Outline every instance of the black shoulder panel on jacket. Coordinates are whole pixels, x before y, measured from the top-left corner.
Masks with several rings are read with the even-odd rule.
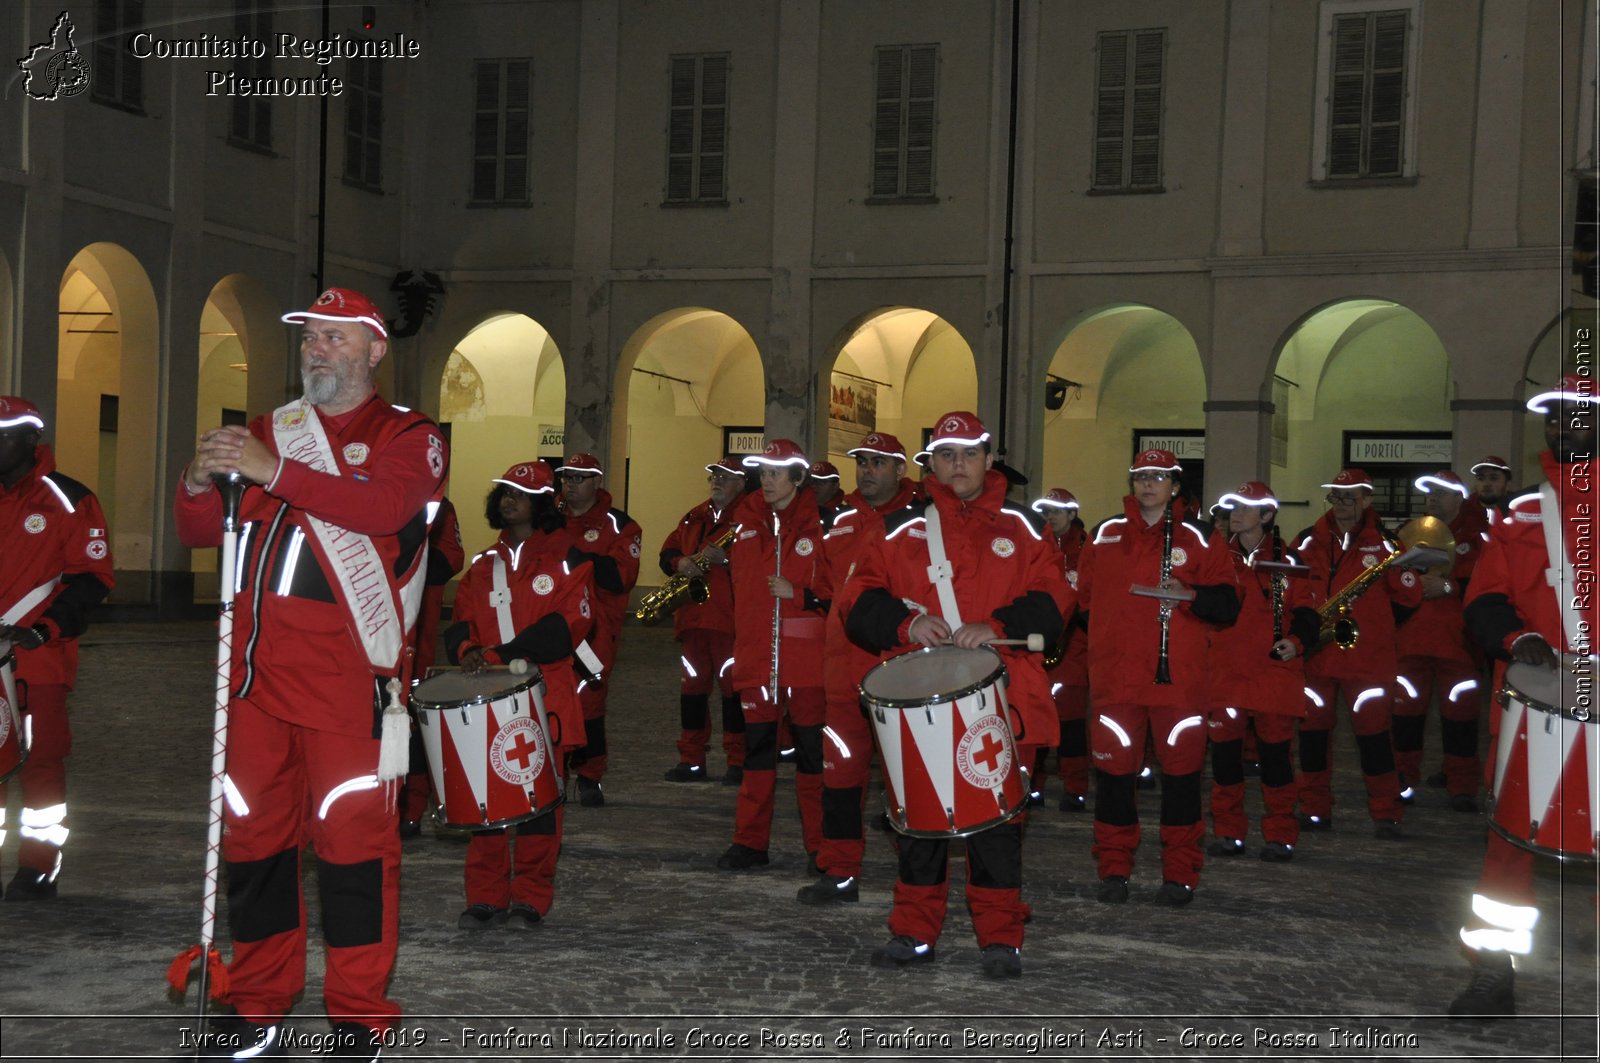
[[[93,493],[86,485],[58,471],[47,474],[44,478],[52,482],[62,493],[74,507],[81,501]]]
[[[1046,527],[1046,523],[1041,515],[1024,507],[1008,502],[1001,506],[1002,511],[1019,517],[1038,535],[1043,538]]]
[[[904,508],[888,514],[884,517],[885,533],[887,535],[916,520],[924,518],[926,509],[931,503],[927,500],[920,500],[911,503]]]

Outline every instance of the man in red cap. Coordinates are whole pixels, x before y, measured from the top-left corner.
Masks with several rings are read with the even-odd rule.
[[[952,644],[969,650],[997,641],[1039,635],[1048,646],[1060,636],[1064,615],[1073,609],[1073,594],[1062,576],[1059,558],[1036,514],[1006,501],[1007,479],[995,466],[989,432],[972,412],[956,411],[940,416],[923,454],[933,475],[924,482],[929,496],[884,518],[885,535],[858,562],[851,586],[857,597],[846,616],[846,632],[855,643],[876,654],[897,655],[922,647]],[[1026,907],[1021,900],[1021,817],[967,835],[966,901],[980,949],[980,968],[986,976],[1000,978],[1020,976]],[[872,965],[891,968],[932,962],[945,919],[948,897],[948,839],[906,836],[899,840],[899,870],[889,924],[892,937],[872,954]],[[1058,725],[1039,655],[1008,646],[996,647],[1010,677],[1005,696],[1011,710],[1019,769],[1032,764],[1039,748],[1057,742]]]
[[[547,463],[532,458],[509,468],[486,496],[486,523],[501,533],[494,545],[476,557],[459,584],[453,610],[454,622],[443,638],[451,661],[470,674],[520,659],[539,665],[551,731],[545,735],[559,775],[565,776],[563,760],[586,741],[572,655],[593,624],[593,566],[567,533],[564,518],[554,504],[554,477]],[[475,831],[469,840],[465,871],[466,908],[457,919],[459,928],[476,931],[499,925],[522,931],[538,925],[553,905],[555,872],[561,845],[564,809],[559,807],[506,829]]]
[[[1469,496],[1468,488],[1452,470],[1443,470],[1415,480],[1415,488],[1426,495],[1426,513],[1448,524],[1455,541],[1455,557],[1444,574],[1420,573],[1423,602],[1398,632],[1399,665],[1392,734],[1402,800],[1411,803],[1421,776],[1426,713],[1437,693],[1445,778],[1451,808],[1462,813],[1477,812],[1476,796],[1483,772],[1478,753],[1478,722],[1482,709],[1479,665],[1468,642],[1462,614],[1464,595],[1477,561],[1488,539],[1488,521],[1483,506]]]
[[[580,684],[587,739],[585,746],[570,759],[576,768],[579,804],[589,807],[604,805],[602,779],[609,765],[605,721],[609,676],[615,664],[629,594],[637,582],[640,565],[642,530],[625,512],[612,506],[612,498],[603,486],[603,469],[593,454],[579,453],[568,456],[555,471],[561,483],[561,498],[568,529],[580,549],[592,556],[599,599],[592,641],[603,672],[599,681],[587,680]]]
[[[449,455],[441,430],[428,417],[391,406],[377,395],[373,377],[387,350],[387,327],[374,305],[360,293],[334,287],[307,309],[283,317],[302,326],[300,354],[304,396],[242,427],[222,426],[205,431],[175,493],[175,518],[180,541],[193,548],[216,547],[222,540],[223,501],[212,477],[237,474],[247,482],[240,508],[240,547],[236,587],[224,842],[233,951],[230,994],[242,1028],[220,1030],[219,1044],[247,1044],[258,1054],[282,1050],[281,1020],[305,985],[305,947],[300,857],[308,839],[317,853],[326,954],[325,1003],[342,1050],[376,1058],[383,1033],[400,1017],[400,1005],[386,995],[397,947],[400,843],[394,788],[385,783],[396,758],[404,772],[405,698],[412,672],[409,648],[423,585],[429,517],[442,496]]]
[[[810,463],[796,442],[775,438],[758,454],[743,458],[744,466],[759,469],[760,491],[748,494],[736,505],[733,518],[740,528],[730,551],[735,609],[733,684],[740,692],[746,732],[746,753],[732,844],[716,861],[719,869],[741,871],[768,866],[779,718],[786,710],[792,722],[796,751],[796,791],[805,849],[813,861],[821,843],[822,730],[826,705],[822,686],[824,619],[833,595],[833,577],[823,545],[824,531],[813,493],[805,484]]]
[[[726,457],[707,467],[710,497],[686,513],[662,545],[658,562],[664,575],[703,580],[708,594],[704,602],[685,601],[674,613],[674,635],[681,649],[679,762],[665,773],[666,780],[680,783],[707,779],[706,754],[711,732],[709,702],[713,682],[720,687],[723,742],[727,768],[722,780],[726,786],[742,782],[745,747],[744,720],[738,692],[729,674],[733,660],[734,624],[732,583],[728,568],[728,552],[722,542],[734,532],[733,508],[745,489],[745,474],[735,458]]]
[[[1350,611],[1360,630],[1357,643],[1347,649],[1330,645],[1309,657],[1306,664],[1308,710],[1300,732],[1300,821],[1303,829],[1331,830],[1333,801],[1330,760],[1331,735],[1340,697],[1349,707],[1376,837],[1398,840],[1403,812],[1391,738],[1391,707],[1398,666],[1396,608],[1408,615],[1422,600],[1422,584],[1416,573],[1391,564],[1380,580],[1355,599]],[[1381,563],[1399,548],[1371,505],[1373,483],[1363,470],[1347,467],[1326,485],[1330,510],[1297,537],[1297,550],[1312,569],[1313,590],[1321,600],[1333,600],[1366,570]]]
[[[1593,786],[1595,749],[1590,743],[1586,757],[1562,755],[1559,745],[1546,745],[1542,755],[1528,748],[1537,735],[1572,736],[1579,720],[1565,719],[1550,728],[1551,716],[1570,715],[1577,696],[1593,696],[1595,632],[1600,629],[1600,595],[1594,593],[1597,576],[1592,547],[1600,505],[1594,472],[1597,439],[1594,377],[1569,372],[1555,389],[1532,397],[1528,409],[1543,416],[1547,447],[1540,460],[1546,483],[1509,503],[1510,514],[1496,521],[1476,567],[1465,605],[1465,621],[1472,635],[1487,653],[1563,690],[1562,671],[1568,672],[1565,691],[1554,696],[1549,712],[1527,712],[1527,743],[1517,734],[1502,741],[1496,800],[1481,878],[1471,902],[1471,916],[1459,935],[1474,969],[1469,985],[1449,1006],[1452,1016],[1483,1017],[1515,1014],[1514,959],[1531,954],[1539,916],[1534,876],[1535,851],[1592,864],[1595,857],[1594,808],[1580,830],[1534,833],[1529,822],[1553,818],[1530,797],[1536,788],[1544,794],[1576,794]],[[1514,772],[1522,785],[1505,785]],[[1587,759],[1588,780],[1580,773]]]
[[[826,709],[822,749],[821,842],[816,861],[821,875],[816,881],[800,888],[796,897],[801,903],[815,905],[859,900],[859,878],[865,847],[863,808],[873,752],[871,731],[860,704],[859,682],[880,659],[850,642],[843,626],[857,587],[849,579],[866,551],[884,535],[884,518],[908,505],[920,492],[906,476],[906,451],[896,436],[872,431],[849,454],[856,462],[856,490],[844,499],[823,544],[838,589],[826,622],[823,669]]]
[[[1181,495],[1183,469],[1172,452],[1155,448],[1138,453],[1129,467],[1130,494],[1124,499],[1124,514],[1100,523],[1080,558],[1078,592],[1089,619],[1090,688],[1094,691],[1096,719],[1089,743],[1096,767],[1094,850],[1101,882],[1097,898],[1103,903],[1125,903],[1141,833],[1135,791],[1149,731],[1162,772],[1161,799],[1162,884],[1155,895],[1155,903],[1179,907],[1192,901],[1203,860],[1200,776],[1205,754],[1206,651],[1210,629],[1232,624],[1240,609],[1232,564],[1224,542],[1204,523],[1191,519]],[[1159,590],[1161,598],[1138,593]]]
[[[41,441],[45,421],[34,403],[16,396],[0,396],[0,559],[0,680],[0,840],[4,844],[7,788],[3,780],[15,772],[23,755],[19,779],[22,796],[17,869],[4,895],[10,902],[56,898],[62,848],[68,836],[65,761],[72,743],[66,700],[76,678],[79,637],[87,627],[89,613],[115,585],[106,519],[94,494],[84,485],[56,470],[52,448]],[[31,749],[23,738],[31,729]]]
[[[1060,743],[1057,750],[1058,770],[1063,784],[1060,811],[1085,811],[1088,791],[1088,724],[1089,684],[1086,617],[1080,612],[1069,618],[1063,636],[1065,645],[1046,657],[1047,672],[1060,723]],[[1069,586],[1076,587],[1082,550],[1087,541],[1087,533],[1079,515],[1079,503],[1068,489],[1056,487],[1031,504],[1032,509],[1043,516],[1062,557],[1063,570]],[[1041,803],[1046,763],[1042,750],[1032,777],[1033,803]]]
[[[840,471],[830,462],[824,460],[813,462],[810,467],[808,483],[812,486],[825,526],[830,526],[833,516],[843,504],[841,500],[843,496]]]
[[[1505,459],[1497,455],[1487,455],[1469,469],[1476,481],[1475,497],[1486,510],[1492,510],[1502,517],[1507,515],[1509,501],[1515,493],[1512,483],[1512,468]]]
[[[1285,548],[1275,523],[1279,505],[1267,483],[1250,480],[1220,498],[1217,504],[1229,519],[1228,549],[1241,595],[1240,613],[1234,625],[1211,632],[1210,715],[1208,726],[1212,752],[1213,782],[1210,802],[1214,840],[1207,852],[1224,857],[1244,855],[1248,824],[1244,804],[1244,741],[1250,725],[1256,729],[1263,809],[1261,859],[1283,863],[1292,859],[1299,832],[1291,749],[1296,719],[1305,717],[1303,652],[1317,641],[1320,624],[1309,580],[1259,568],[1257,563],[1299,564],[1299,559]]]

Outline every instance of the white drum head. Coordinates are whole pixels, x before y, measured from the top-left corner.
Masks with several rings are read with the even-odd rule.
[[[913,707],[952,701],[991,685],[1005,673],[1004,665],[995,650],[982,647],[971,649],[946,646],[923,648],[882,662],[867,673],[860,685],[861,694],[871,704],[886,707]]]
[[[417,708],[443,708],[492,702],[524,690],[541,682],[541,674],[535,669],[521,675],[505,671],[489,671],[471,675],[458,670],[443,671],[414,685],[411,696],[411,704]]]
[[[1596,699],[1600,692],[1600,663],[1593,658],[1563,655],[1560,667],[1554,669],[1518,662],[1508,665],[1503,685],[1513,698],[1534,709],[1553,715],[1565,716],[1583,722],[1596,715]]]

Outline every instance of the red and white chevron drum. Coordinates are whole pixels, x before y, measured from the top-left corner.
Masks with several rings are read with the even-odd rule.
[[[435,789],[441,801],[444,822],[451,827],[485,829],[502,827],[549,813],[564,801],[563,783],[556,768],[550,721],[545,712],[543,678],[536,669],[524,676],[501,671],[472,674],[446,670],[414,685],[411,698]]]
[[[887,814],[896,831],[912,837],[941,838],[963,837],[1009,821],[1023,811],[1027,797],[1011,729],[1005,695],[1007,672],[998,654],[986,648],[933,647],[917,650],[880,663],[867,673],[860,685],[884,764]]]
[[[3,783],[19,770],[27,758],[30,745],[14,678],[14,655],[7,644],[0,643],[4,650],[0,660],[0,783]]]
[[[1519,663],[1509,665],[1499,697],[1503,708],[1495,754],[1490,826],[1510,842],[1533,851],[1570,860],[1594,861],[1599,853],[1595,812],[1600,806],[1600,732],[1596,723],[1596,660],[1566,657],[1560,670]]]

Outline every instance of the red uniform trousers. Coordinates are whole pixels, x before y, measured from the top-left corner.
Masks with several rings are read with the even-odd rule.
[[[1021,900],[1021,852],[1024,815],[966,838],[967,859],[965,897],[979,948],[997,944],[1018,948],[1022,947],[1027,906]],[[899,838],[899,869],[888,926],[893,935],[906,935],[933,946],[941,935],[948,903],[948,839]],[[1034,745],[1017,745],[1019,763],[1031,763],[1041,748]]]
[[[553,886],[564,828],[564,806],[558,806],[552,811],[506,828],[474,832],[469,839],[464,875],[466,898],[468,905],[484,904],[503,910],[513,903],[531,906],[542,916],[547,914],[553,902]],[[565,778],[565,751],[560,751],[556,767],[558,776]]]
[[[704,768],[711,731],[709,699],[714,684],[720,691],[722,704],[722,743],[728,766],[742,766],[745,753],[744,718],[737,690],[733,690],[730,676],[733,654],[733,632],[690,627],[679,638],[683,669],[680,687],[680,735],[677,741],[680,762]]]
[[[25,868],[54,880],[60,869],[61,852],[66,836],[66,771],[64,762],[73,744],[67,709],[68,686],[58,684],[31,684],[17,678],[18,700],[24,705],[24,728],[31,730],[31,750],[16,777],[23,798],[19,824],[18,869]],[[4,838],[4,820],[9,784],[0,785],[0,838]]]
[[[1148,728],[1162,773],[1160,828],[1163,880],[1196,887],[1203,862],[1200,778],[1206,747],[1205,717],[1196,710],[1178,707],[1114,705],[1098,707],[1090,745],[1097,770],[1093,853],[1100,878],[1131,875],[1141,836],[1136,797],[1136,782],[1143,763]]]
[[[856,697],[827,697],[823,735],[823,766],[821,800],[821,837],[817,860],[819,870],[825,874],[845,878],[859,876],[865,849],[863,811],[875,746],[870,723]]]
[[[1332,812],[1330,745],[1338,700],[1341,696],[1350,704],[1352,728],[1356,738],[1371,818],[1375,821],[1400,822],[1403,816],[1390,733],[1392,677],[1371,676],[1359,678],[1307,679],[1308,712],[1300,727],[1300,757],[1299,800],[1302,813],[1326,819]]]
[[[1071,685],[1052,683],[1053,698],[1060,723],[1060,742],[1058,748],[1058,769],[1066,795],[1084,796],[1088,793],[1089,773],[1088,728],[1089,691],[1087,685]],[[1042,793],[1045,776],[1046,751],[1042,750],[1035,762],[1036,772],[1030,786],[1033,791]]]
[[[226,802],[223,850],[227,862],[229,922],[234,946],[230,971],[233,1003],[241,1016],[260,1025],[278,1022],[305,987],[306,929],[300,870],[301,851],[309,842],[316,850],[326,962],[324,1001],[331,1022],[353,1021],[382,1031],[402,1012],[398,1004],[385,995],[397,949],[400,848],[395,809],[375,775],[380,741],[297,726],[268,715],[246,700],[234,700],[230,708],[227,777],[241,800]]]
[[[1298,841],[1299,825],[1295,813],[1296,790],[1291,755],[1295,717],[1278,713],[1259,713],[1230,708],[1212,709],[1208,727],[1212,747],[1213,783],[1211,794],[1212,831],[1217,838],[1246,839],[1249,827],[1244,808],[1244,784],[1245,740],[1253,722],[1261,768],[1260,773],[1263,803],[1262,834],[1264,841],[1292,846]]]
[[[762,688],[743,691],[742,707],[746,728],[746,755],[743,778],[737,798],[733,842],[764,853],[769,847],[773,813],[778,724],[780,705],[762,696]],[[825,700],[822,687],[786,687],[782,707],[793,719],[796,744],[796,794],[806,852],[814,856],[821,846],[822,730],[825,714]]]
[[[607,696],[617,657],[619,632],[602,629],[603,620],[597,615],[594,632],[589,641],[594,652],[601,662],[603,673],[602,682],[585,681],[580,686],[579,697],[585,723],[585,745],[571,757],[569,762],[575,769],[578,776],[597,782],[601,780],[608,767],[608,749],[605,724]]]
[[[1400,683],[1394,699],[1393,744],[1397,771],[1407,784],[1416,784],[1423,776],[1423,744],[1427,709],[1438,693],[1444,771],[1449,794],[1475,796],[1483,768],[1478,752],[1478,725],[1482,704],[1480,694],[1481,678],[1477,669],[1466,663],[1436,657],[1408,656],[1400,660]]]

